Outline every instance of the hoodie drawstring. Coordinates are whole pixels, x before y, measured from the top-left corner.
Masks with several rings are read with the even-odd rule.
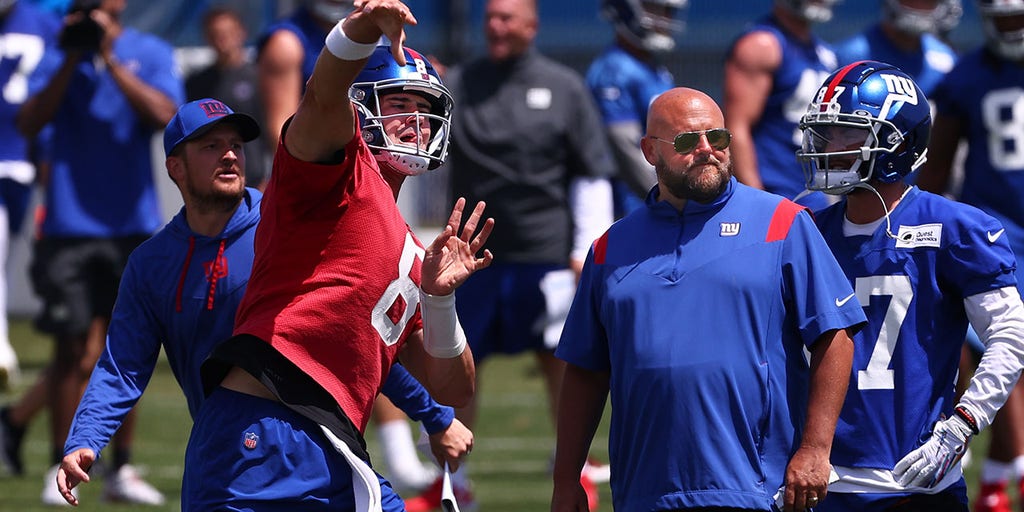
[[[221,239],[218,252],[211,267],[210,284],[207,300],[207,310],[213,310],[216,286],[219,278],[220,263],[222,260],[225,248],[225,239]]]
[[[175,302],[175,312],[181,312],[182,310],[181,302],[183,291],[188,269],[191,261],[195,245],[195,236],[189,236],[189,247],[186,258],[179,280]]]

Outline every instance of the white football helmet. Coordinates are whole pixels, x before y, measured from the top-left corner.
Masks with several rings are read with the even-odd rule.
[[[833,15],[833,7],[841,0],[776,0],[775,4],[785,8],[798,16],[811,23],[824,23],[830,21]]]
[[[907,7],[899,0],[883,0],[883,17],[901,31],[912,34],[935,33],[949,31],[957,25],[962,15],[962,5],[960,0],[940,0],[933,9],[918,9]]]
[[[978,7],[983,21],[984,30],[989,48],[998,55],[1011,60],[1024,60],[1024,29],[1002,31],[997,26],[997,19],[1002,17],[1024,15],[1024,0],[977,0]]]

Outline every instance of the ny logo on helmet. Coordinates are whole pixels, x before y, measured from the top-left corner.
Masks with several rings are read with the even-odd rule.
[[[897,102],[905,102],[914,105],[918,103],[917,87],[909,77],[892,74],[883,73],[879,75],[884,81],[889,93],[884,102],[879,115],[880,118],[888,118],[888,113],[893,104]]]

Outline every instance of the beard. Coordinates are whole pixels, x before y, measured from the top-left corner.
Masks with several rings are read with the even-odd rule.
[[[731,162],[725,163],[713,158],[696,162],[683,170],[670,168],[663,159],[655,167],[659,180],[668,190],[670,194],[680,199],[693,200],[702,203],[709,203],[722,194],[726,189],[732,174],[732,167]]]
[[[211,187],[204,190],[199,189],[188,176],[192,175],[186,171],[185,186],[197,209],[201,211],[230,211],[237,207],[244,195],[245,185],[244,176],[239,182],[239,186],[230,188],[224,187]]]

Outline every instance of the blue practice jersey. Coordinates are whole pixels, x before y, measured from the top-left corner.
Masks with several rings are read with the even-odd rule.
[[[569,363],[595,371],[610,371],[612,492],[615,511],[629,512],[712,506],[769,509],[783,480],[785,468],[798,445],[806,415],[809,369],[803,351],[827,331],[857,325],[866,320],[852,290],[807,212],[783,198],[742,185],[732,179],[725,193],[707,205],[689,201],[681,214],[651,193],[646,206],[615,223],[590,251],[556,354]]]
[[[152,162],[151,140],[156,130],[140,118],[101,60],[86,56],[76,67],[66,94],[53,120],[53,142],[48,152],[51,168],[46,194],[47,214],[42,227],[43,236],[100,238],[148,235],[156,231],[163,223],[157,199]],[[126,27],[114,44],[114,56],[139,79],[166,95],[176,105],[184,102],[184,90],[170,45],[156,37]],[[39,93],[49,82],[64,60],[63,52],[51,46],[30,81],[30,96]]]
[[[929,439],[935,422],[952,414],[958,364],[968,323],[963,302],[966,297],[1015,285],[1015,259],[999,222],[977,209],[912,187],[889,216],[896,239],[888,238],[884,221],[871,236],[843,236],[845,201],[817,213],[816,221],[851,283],[870,322],[855,337],[855,356],[848,391],[834,437],[831,462],[838,466],[892,470],[897,461]]]
[[[956,63],[956,54],[951,47],[930,33],[921,34],[921,50],[908,52],[896,47],[882,31],[881,26],[876,24],[865,31],[837,45],[836,52],[840,66],[862,60],[875,60],[894,65],[912,77],[929,99],[937,85]]]
[[[617,45],[612,45],[594,60],[588,70],[586,77],[586,85],[592,93],[599,110],[606,125],[624,122],[638,122],[643,130],[646,126],[647,114],[649,105],[657,96],[673,87],[674,83],[671,73],[663,66],[653,66],[634,57]]]
[[[939,115],[952,117],[958,122],[962,136],[967,139],[968,149],[964,165],[964,176],[960,200],[984,210],[1002,223],[1016,254],[1024,257],[1024,108],[1024,67],[998,59],[983,48],[964,55],[935,91],[933,98]]]
[[[823,82],[837,66],[836,55],[824,41],[812,35],[811,43],[804,43],[783,29],[774,17],[767,17],[740,34],[740,38],[752,32],[767,32],[776,36],[782,51],[782,60],[772,79],[772,87],[760,118],[753,127],[752,132],[759,173],[764,189],[791,199],[805,190],[805,179],[795,155],[801,144],[802,135],[798,128],[798,123]]]
[[[34,179],[34,167],[29,162],[28,142],[15,128],[14,118],[21,106],[28,98],[28,80],[42,59],[45,49],[52,44],[61,22],[48,11],[44,11],[27,2],[17,2],[3,19],[0,31],[0,47],[4,48],[0,62],[0,84],[3,92],[0,96],[0,147],[0,178],[9,178],[24,184],[31,184]]]

